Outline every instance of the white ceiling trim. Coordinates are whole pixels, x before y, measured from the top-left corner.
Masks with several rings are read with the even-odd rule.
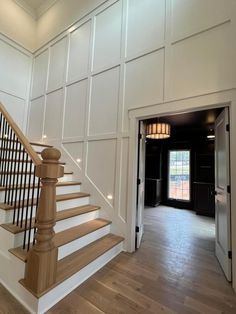
[[[17,4],[18,5],[23,9],[35,19],[37,20],[40,16],[41,16],[55,4],[58,0],[47,0],[37,8],[33,8],[35,7],[29,5],[25,0],[14,0]]]

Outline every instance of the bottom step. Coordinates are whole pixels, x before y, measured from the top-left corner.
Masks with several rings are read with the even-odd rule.
[[[124,240],[122,237],[111,234],[105,236],[68,256],[58,261],[57,270],[57,276],[56,283],[51,287],[47,290],[40,294],[35,294],[31,291],[29,291],[38,298],[42,297],[44,295],[66,280],[71,277],[75,274],[79,272],[88,265],[107,252],[120,243]],[[24,278],[19,282],[27,289],[24,282]]]

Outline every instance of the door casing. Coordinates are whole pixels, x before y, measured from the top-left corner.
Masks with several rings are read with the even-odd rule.
[[[137,160],[138,152],[137,147],[138,125],[139,121],[149,119],[147,118],[162,117],[168,115],[175,115],[179,113],[191,112],[223,107],[228,107],[229,111],[231,128],[230,133],[232,134],[236,134],[236,90],[232,90],[185,99],[168,102],[152,106],[129,110],[130,127],[129,156],[128,185],[128,208],[127,223],[129,227],[127,235],[126,244],[127,250],[131,252],[135,251],[135,232],[136,218],[137,176]],[[233,276],[232,283],[233,287],[236,291],[236,230],[236,210],[232,211],[231,218],[232,257],[232,272]],[[230,140],[230,153],[231,183],[230,181],[231,191],[236,191],[236,167],[232,167],[233,160],[236,160],[236,142],[234,143],[231,135]],[[231,193],[231,204],[232,208],[236,208],[236,193]]]

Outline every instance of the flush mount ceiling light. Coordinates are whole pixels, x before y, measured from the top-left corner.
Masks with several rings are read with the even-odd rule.
[[[215,138],[214,129],[210,129],[208,132],[207,139],[214,139]]]
[[[156,122],[151,123],[147,124],[146,129],[146,138],[153,139],[166,139],[170,137],[171,129],[171,128],[170,124],[166,123]]]

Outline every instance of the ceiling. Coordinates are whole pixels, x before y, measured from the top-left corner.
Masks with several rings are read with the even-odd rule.
[[[159,118],[159,122],[165,122],[170,124],[172,128],[173,131],[178,132],[185,132],[188,130],[195,132],[201,131],[204,132],[214,127],[215,120],[222,110],[222,108],[218,108],[216,109],[198,111],[171,115]],[[151,120],[146,121],[150,122],[154,119],[149,119]]]
[[[14,0],[15,2],[27,12],[30,14],[36,19],[41,15],[47,11],[54,3],[58,1],[59,0]]]
[[[26,4],[34,9],[38,9],[40,6],[46,2],[49,2],[46,0],[24,0],[24,1]]]

